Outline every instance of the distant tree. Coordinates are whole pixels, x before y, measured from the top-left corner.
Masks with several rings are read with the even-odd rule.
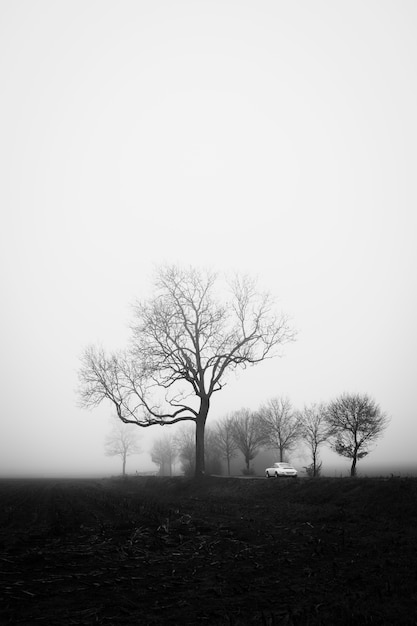
[[[309,475],[315,477],[319,475],[321,470],[322,464],[319,457],[319,447],[328,441],[331,433],[327,420],[327,408],[325,404],[321,403],[319,404],[313,404],[304,407],[303,411],[300,412],[298,419],[300,427],[300,434],[307,446],[311,455],[312,462],[310,466],[306,468]]]
[[[350,475],[355,477],[357,461],[369,454],[369,448],[381,435],[389,423],[388,417],[383,413],[378,405],[367,394],[349,394],[345,393],[330,403],[327,412],[327,422],[332,435],[331,446],[336,453],[352,460]]]
[[[159,269],[156,276],[154,297],[135,305],[131,347],[127,352],[108,355],[100,348],[90,347],[84,353],[79,374],[80,384],[79,394],[81,405],[88,408],[97,407],[104,399],[113,403],[118,418],[123,422],[145,427],[157,424],[173,424],[186,419],[195,423],[195,472],[197,476],[204,475],[204,435],[212,395],[221,390],[228,373],[260,362],[275,355],[280,345],[295,338],[284,316],[276,314],[269,293],[259,293],[252,279],[238,276],[224,288],[216,292],[217,276],[209,272],[167,266]]]
[[[167,475],[172,476],[172,470],[174,461],[176,456],[176,452],[173,437],[167,434],[155,440],[151,450],[151,460],[159,466],[159,475],[163,476]]]
[[[250,461],[254,459],[258,453],[264,441],[263,435],[259,428],[258,418],[257,414],[245,408],[237,411],[233,415],[233,436],[236,446],[243,454],[245,461],[245,467],[244,474],[251,474]]]
[[[195,435],[193,429],[187,425],[177,430],[177,432],[174,437],[174,443],[177,455],[180,461],[182,473],[186,476],[192,476],[195,472]]]
[[[271,399],[259,409],[259,429],[263,436],[265,447],[277,450],[279,454],[279,461],[284,461],[289,452],[293,450],[300,438],[301,433],[300,426],[296,412],[293,409],[289,398],[277,397]]]
[[[230,477],[230,463],[233,458],[236,457],[236,452],[238,448],[235,440],[233,436],[233,417],[229,415],[215,424],[215,435],[218,449],[221,457],[225,459],[227,463],[227,472]]]
[[[221,455],[215,431],[211,428],[206,428],[205,437],[205,468],[206,474],[210,475],[215,474],[221,476],[222,472]]]
[[[132,428],[122,423],[118,423],[113,425],[111,432],[106,438],[105,443],[105,450],[106,456],[120,456],[122,460],[122,473],[124,477],[126,473],[126,465],[127,457],[141,452],[137,439],[138,439],[137,431],[132,431]]]

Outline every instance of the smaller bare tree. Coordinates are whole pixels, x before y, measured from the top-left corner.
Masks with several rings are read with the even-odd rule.
[[[137,432],[133,431],[131,426],[125,425],[121,422],[113,425],[110,434],[106,437],[105,444],[106,456],[120,456],[122,460],[122,473],[124,477],[126,473],[126,465],[127,457],[135,454],[139,454],[141,451],[137,441]]]
[[[257,414],[246,409],[241,409],[233,414],[233,436],[236,446],[243,454],[245,461],[245,468],[243,473],[248,475],[252,473],[249,462],[255,458],[264,442],[264,438],[262,433],[259,428],[258,418]]]
[[[289,398],[276,397],[271,399],[263,406],[259,409],[259,428],[262,433],[265,445],[268,448],[277,450],[279,454],[279,461],[284,461],[287,454],[293,450],[301,435],[300,424],[296,413],[293,409]]]
[[[332,434],[332,448],[338,454],[352,460],[350,475],[355,477],[357,461],[369,454],[369,446],[377,440],[388,425],[389,419],[381,410],[379,406],[367,394],[343,394],[329,404],[327,414],[327,421]]]
[[[221,456],[227,463],[227,472],[230,477],[230,463],[232,459],[236,457],[238,447],[233,436],[233,425],[234,421],[232,416],[229,415],[215,424],[215,436],[218,449]]]
[[[313,478],[320,474],[322,464],[319,457],[319,450],[320,446],[327,442],[331,434],[327,420],[327,409],[325,404],[321,403],[303,407],[305,408],[299,414],[300,433],[308,448],[311,455],[312,463],[306,470]]]
[[[155,440],[151,450],[151,460],[159,466],[159,475],[163,476],[167,475],[172,476],[173,463],[175,462],[176,452],[173,437],[166,433],[165,435]]]
[[[205,441],[205,462],[206,472],[209,476],[213,474],[220,475],[222,472],[221,455],[215,431],[211,428],[206,428]]]

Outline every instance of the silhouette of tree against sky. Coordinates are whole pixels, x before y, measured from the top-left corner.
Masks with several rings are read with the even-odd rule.
[[[138,433],[128,426],[121,423],[114,424],[110,433],[106,438],[105,445],[106,456],[120,456],[122,460],[122,473],[124,477],[126,473],[126,467],[127,457],[141,452],[141,449],[138,443]]]
[[[158,269],[154,283],[154,297],[136,304],[133,317],[131,343],[126,351],[107,355],[102,348],[90,347],[85,350],[80,371],[80,400],[82,407],[93,408],[106,399],[113,404],[117,415],[121,421],[143,427],[159,424],[166,425],[188,420],[195,423],[195,476],[202,476],[205,470],[204,449],[204,434],[212,396],[223,388],[229,372],[255,365],[277,354],[280,346],[295,338],[286,317],[276,313],[270,294],[258,292],[254,281],[245,276],[237,276],[220,289],[218,276],[212,272],[168,266]]]
[[[217,444],[221,457],[226,460],[228,474],[230,477],[230,464],[232,459],[236,457],[238,447],[233,436],[233,418],[230,414],[215,424],[215,435]]]
[[[329,404],[327,412],[327,422],[332,433],[331,446],[336,453],[351,460],[351,477],[356,475],[357,462],[369,454],[371,445],[378,439],[389,424],[389,418],[381,410],[374,400],[365,394],[350,394],[344,393]]]
[[[300,435],[306,444],[311,456],[311,464],[307,471],[313,477],[319,476],[322,465],[320,461],[319,448],[329,440],[331,432],[327,420],[327,406],[323,403],[307,405],[303,410],[298,413],[298,418],[300,430]]]
[[[237,411],[233,414],[233,436],[237,447],[244,456],[245,464],[245,474],[251,474],[250,461],[254,459],[260,450],[264,442],[264,436],[259,427],[259,419],[256,413],[244,408]]]
[[[259,409],[259,428],[262,433],[265,447],[272,449],[277,450],[279,455],[279,461],[289,460],[285,457],[296,445],[300,438],[300,425],[296,414],[289,399],[281,397],[276,397],[271,399]]]

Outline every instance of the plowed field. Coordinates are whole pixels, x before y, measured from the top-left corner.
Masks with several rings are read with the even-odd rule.
[[[417,624],[417,481],[413,479],[326,479],[313,480],[213,478],[197,481],[181,478],[134,477],[126,479],[82,480],[0,480],[0,624],[90,625],[259,624],[265,625],[352,624]]]

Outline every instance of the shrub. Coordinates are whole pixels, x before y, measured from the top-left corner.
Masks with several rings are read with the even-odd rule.
[[[250,476],[251,476],[255,475],[255,471],[254,468],[246,468],[246,467],[241,470],[243,475]]]
[[[314,475],[314,467],[313,463],[308,466],[304,466],[305,471],[306,471],[308,477],[319,477],[321,473],[322,462],[320,462],[320,463],[316,465],[316,471]]]

